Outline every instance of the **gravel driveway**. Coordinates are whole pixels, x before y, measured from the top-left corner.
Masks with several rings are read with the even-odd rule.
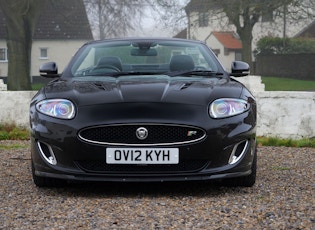
[[[258,176],[255,186],[251,188],[230,188],[208,183],[170,183],[148,184],[117,184],[109,183],[73,184],[64,188],[41,189],[34,186],[30,171],[30,150],[27,141],[1,141],[0,146],[0,229],[315,229],[315,177],[314,173],[315,163],[315,149],[309,148],[264,147],[258,147]],[[23,148],[3,148],[4,144],[10,146],[15,144],[23,145]]]

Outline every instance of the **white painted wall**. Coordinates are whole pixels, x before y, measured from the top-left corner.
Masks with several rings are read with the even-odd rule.
[[[257,96],[258,106],[258,119],[257,136],[268,136],[297,139],[315,137],[315,92],[279,92],[271,91],[261,93]]]
[[[264,89],[260,82],[260,76],[253,77],[251,76],[247,78],[236,78],[251,89],[257,100],[258,106],[258,114],[257,135],[262,136],[297,139],[315,137],[315,92],[264,92]],[[34,91],[0,91],[0,102],[1,106],[0,113],[0,123],[14,123],[20,126],[29,127],[29,105],[31,98],[37,93]]]
[[[0,102],[1,106],[0,113],[0,123],[3,124],[9,123],[10,124],[15,124],[19,126],[28,127],[29,125],[29,107],[31,99],[36,93],[36,91],[0,91]]]
[[[217,56],[224,68],[228,71],[230,71],[232,62],[235,61],[235,53],[236,52],[232,51],[227,54],[225,54],[224,49],[224,47],[212,33],[207,40],[206,38],[206,45],[212,49],[219,49],[220,51],[220,52]]]
[[[61,73],[69,62],[73,56],[77,51],[86,41],[80,40],[55,40],[51,41],[43,40],[33,40],[31,61],[32,59],[31,68],[31,72],[32,76],[39,76],[39,67],[43,64],[47,62],[56,62],[58,66],[59,73]],[[40,59],[40,48],[48,48],[48,59]]]

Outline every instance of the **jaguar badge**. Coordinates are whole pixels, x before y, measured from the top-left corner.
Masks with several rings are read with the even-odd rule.
[[[146,128],[142,127],[138,128],[136,131],[136,135],[138,139],[143,140],[147,138],[148,134],[148,130]]]

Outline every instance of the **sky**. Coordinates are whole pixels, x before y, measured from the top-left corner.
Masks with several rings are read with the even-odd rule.
[[[153,37],[171,37],[175,36],[178,32],[186,27],[186,22],[182,20],[181,26],[177,27],[176,25],[174,30],[174,26],[168,26],[163,23],[162,23],[158,20],[160,19],[159,14],[149,10],[148,11],[144,13],[144,16],[141,22],[141,25],[136,27],[135,30],[129,31],[127,36],[132,37],[142,37],[146,36]],[[183,7],[190,1],[188,0],[173,0],[171,1],[176,1],[176,3],[178,3]],[[179,11],[175,10],[174,14],[179,12],[180,13],[185,15],[184,11],[181,12],[182,8],[177,10]],[[97,39],[97,34],[95,30],[93,33],[95,38]],[[183,19],[184,20],[187,18]]]

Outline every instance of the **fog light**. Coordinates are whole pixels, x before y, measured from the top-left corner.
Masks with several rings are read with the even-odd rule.
[[[245,154],[249,141],[247,140],[240,142],[234,146],[234,147],[230,156],[228,163],[230,164],[234,164],[238,162],[242,157]]]
[[[40,152],[42,156],[45,160],[46,161],[50,164],[52,165],[56,165],[57,163],[56,158],[51,147],[47,144],[42,142],[37,142],[38,147]]]

